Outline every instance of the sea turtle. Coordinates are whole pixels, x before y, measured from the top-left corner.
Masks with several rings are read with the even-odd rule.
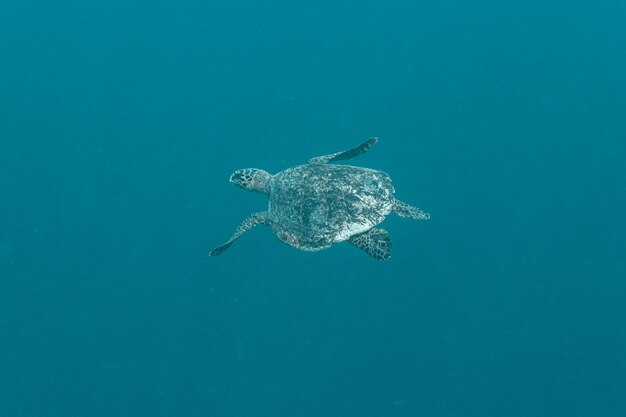
[[[391,241],[386,230],[376,227],[392,211],[400,216],[421,220],[430,219],[430,214],[396,199],[389,175],[382,171],[346,165],[333,165],[327,163],[352,158],[365,152],[378,141],[374,136],[353,149],[310,159],[308,164],[292,167],[273,175],[263,170],[254,168],[237,170],[230,177],[230,182],[247,190],[263,193],[269,197],[269,207],[267,211],[254,213],[244,220],[227,242],[211,251],[210,255],[215,256],[224,252],[242,234],[256,225],[263,224],[269,226],[278,239],[296,248],[307,251],[317,251],[346,240],[364,251],[375,259],[384,260],[391,256]]]

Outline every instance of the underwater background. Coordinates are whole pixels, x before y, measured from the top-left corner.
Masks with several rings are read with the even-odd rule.
[[[0,417],[45,416],[305,416],[622,416],[626,414],[626,8],[624,1],[307,1],[63,1],[28,0],[3,4],[0,23]],[[207,251],[224,242],[248,214],[267,208],[267,197],[236,188],[227,181],[233,170],[253,166],[274,173],[317,156],[350,148],[373,136],[381,138],[375,148],[348,163],[383,170],[392,176],[398,198],[432,213],[427,223],[391,216],[383,224],[393,240],[393,258],[380,263],[346,242],[317,253],[300,252],[278,241],[265,226],[250,230],[220,257],[210,258]]]

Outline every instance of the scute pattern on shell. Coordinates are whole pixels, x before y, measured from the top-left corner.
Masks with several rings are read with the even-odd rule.
[[[345,165],[322,165],[308,164],[290,168],[275,175],[271,182],[269,208],[269,224],[276,236],[285,243],[300,249],[312,251],[324,249],[335,243],[344,241],[354,235],[365,232],[380,223],[391,212],[394,202],[394,190],[389,175],[381,171]]]

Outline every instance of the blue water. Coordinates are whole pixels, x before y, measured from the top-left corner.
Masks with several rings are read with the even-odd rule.
[[[626,134],[626,5],[623,1],[439,1],[203,2],[79,1],[49,2],[29,0],[4,4],[0,18],[0,416],[174,416],[259,417],[360,416],[550,416],[626,416]],[[224,242],[243,218],[266,207],[266,197],[235,188],[227,179],[235,168],[258,167],[274,173],[313,157],[349,148],[374,135],[381,138],[375,148],[349,163],[385,170],[392,176],[398,197],[431,213],[431,221],[421,222],[391,216],[383,223],[394,243],[390,261],[375,261],[351,245],[341,244],[316,254],[299,251],[280,242],[262,225],[248,232],[220,257],[208,258],[208,250]]]

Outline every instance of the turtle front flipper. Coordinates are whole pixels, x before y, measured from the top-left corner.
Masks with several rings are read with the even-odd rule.
[[[397,199],[394,203],[392,210],[394,213],[400,216],[420,220],[426,220],[430,219],[430,214],[425,212],[418,208],[398,200]]]
[[[232,245],[232,243],[248,230],[260,224],[266,224],[268,216],[268,211],[258,212],[251,215],[242,222],[234,233],[227,242],[222,245],[217,247],[211,251],[210,250],[209,256],[216,256],[222,253]]]
[[[391,254],[391,241],[386,230],[381,228],[373,228],[363,233],[350,237],[348,241],[365,252],[374,259],[381,260],[386,260],[390,258]]]
[[[332,154],[316,157],[309,160],[309,164],[324,164],[335,161],[351,159],[359,155],[364,153],[368,150],[377,142],[378,138],[376,137],[372,137],[358,146],[354,148],[344,151],[339,152]]]

